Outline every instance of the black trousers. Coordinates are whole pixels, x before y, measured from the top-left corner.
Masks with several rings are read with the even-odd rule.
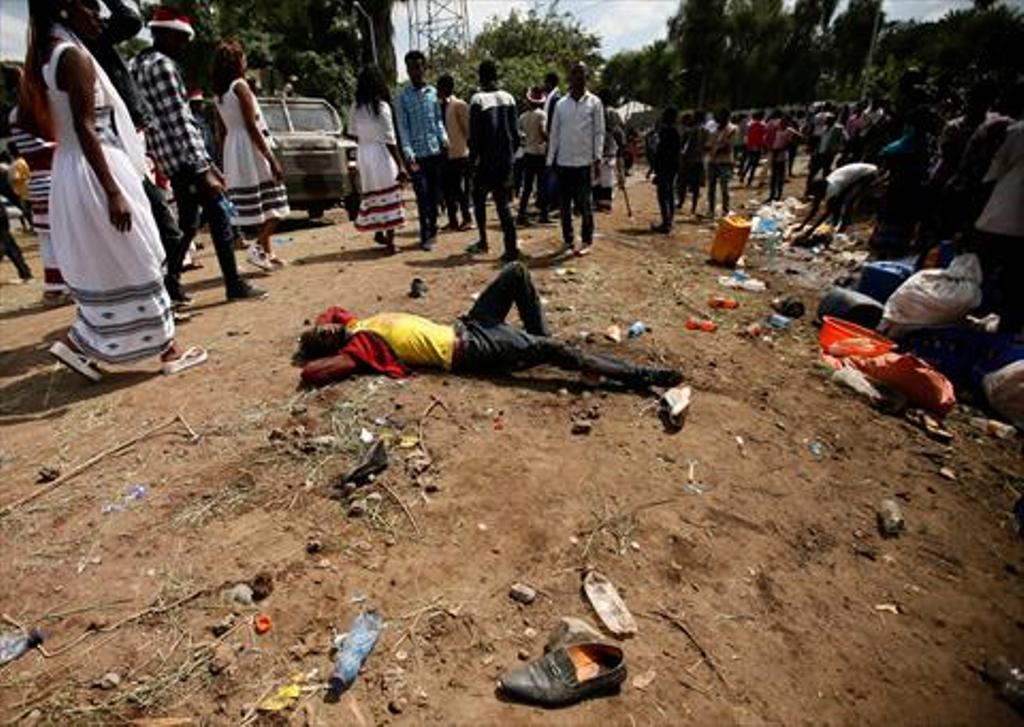
[[[143,187],[148,200],[152,214],[157,226],[166,258],[165,286],[172,301],[182,300],[184,296],[180,280],[184,258],[188,247],[182,245],[183,237],[179,226],[161,190],[147,178],[143,178]]]
[[[1019,276],[1024,267],[1024,239],[988,233],[975,229],[970,236],[969,248],[978,254],[983,271],[985,299],[983,303],[983,312],[1000,314],[1000,333],[1017,333],[1024,329],[1024,285],[1020,284]]]
[[[525,154],[522,161],[523,171],[523,185],[520,197],[519,214],[520,219],[527,219],[530,200],[536,187],[537,208],[539,208],[541,221],[546,221],[548,217],[548,206],[547,195],[544,182],[544,177],[546,161],[545,155]]]
[[[784,191],[784,186],[787,176],[787,172],[788,156],[785,150],[782,151],[772,152],[771,162],[770,191],[769,200],[782,200]]]
[[[32,276],[31,271],[25,261],[21,250],[11,234],[9,219],[5,210],[3,198],[0,196],[0,260],[2,260],[5,254],[9,257],[17,270],[19,277],[23,280],[29,280]]]
[[[520,263],[513,263],[506,266],[482,294],[468,314],[461,319],[465,344],[463,356],[453,368],[456,372],[478,374],[507,373],[520,371],[543,365],[550,365],[565,370],[596,374],[630,385],[641,383],[645,370],[613,357],[585,352],[576,347],[552,338],[541,307],[540,298],[527,268]],[[514,305],[517,309],[525,330],[509,325],[506,320]]]
[[[581,239],[584,246],[592,245],[594,230],[593,197],[592,192],[592,166],[576,167],[558,166],[557,170],[560,195],[560,211],[563,239],[565,245],[572,245],[574,241],[573,218],[573,210],[580,212],[582,218],[581,229]]]
[[[197,174],[191,171],[183,171],[172,177],[172,184],[178,208],[178,218],[181,235],[181,240],[173,268],[169,262],[169,274],[175,272],[180,276],[184,256],[199,229],[200,211],[209,226],[222,276],[229,296],[243,286],[238,270],[233,248],[234,235],[228,210],[227,198],[223,196],[215,197],[205,194]]]
[[[760,162],[762,154],[761,149],[752,150],[748,149],[746,151],[743,163],[743,170],[741,173],[741,182],[745,177],[748,187],[752,184],[755,174]]]
[[[449,222],[452,228],[459,228],[458,215],[460,211],[464,222],[468,223],[470,219],[469,159],[467,157],[460,159],[444,159],[442,163],[442,183]]]
[[[486,207],[487,197],[489,193],[493,196],[498,216],[502,227],[505,256],[511,258],[517,254],[517,232],[511,208],[512,190],[512,179],[494,181],[478,175],[473,181],[474,212],[480,241],[483,246],[487,247]]]
[[[676,174],[672,172],[659,172],[657,176],[657,196],[662,222],[662,226],[669,229],[673,226],[676,208]]]

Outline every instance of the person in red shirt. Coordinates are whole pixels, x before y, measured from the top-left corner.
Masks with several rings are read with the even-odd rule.
[[[766,126],[763,111],[757,111],[752,114],[752,119],[748,125],[745,143],[746,152],[741,170],[740,179],[747,178],[747,186],[751,186],[754,175],[758,167],[765,145]]]

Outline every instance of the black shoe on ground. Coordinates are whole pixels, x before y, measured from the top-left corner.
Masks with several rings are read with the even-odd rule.
[[[622,650],[614,645],[599,643],[584,643],[559,647],[535,661],[507,672],[500,679],[500,688],[506,697],[513,700],[549,707],[564,707],[592,697],[612,694],[618,691],[626,676],[626,666]]]
[[[471,255],[486,254],[489,250],[489,245],[479,240],[469,245],[465,250],[466,253]]]
[[[254,287],[243,281],[239,281],[239,283],[231,288],[226,296],[229,301],[242,300],[263,300],[269,297],[269,293],[261,289]]]

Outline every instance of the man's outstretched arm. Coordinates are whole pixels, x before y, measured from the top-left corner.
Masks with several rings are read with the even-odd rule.
[[[110,17],[106,19],[103,32],[98,43],[114,46],[133,38],[141,32],[143,27],[143,20],[136,3],[131,0],[102,0],[110,12]]]

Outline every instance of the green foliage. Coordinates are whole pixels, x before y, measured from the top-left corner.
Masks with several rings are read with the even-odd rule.
[[[532,11],[524,13],[512,10],[507,18],[490,20],[466,52],[451,48],[436,50],[431,60],[431,67],[437,74],[450,73],[455,78],[457,91],[468,96],[477,85],[477,70],[481,61],[491,58],[498,63],[502,86],[518,99],[523,98],[530,86],[541,84],[547,72],[555,71],[564,79],[570,66],[577,61],[585,61],[593,74],[599,70],[604,62],[599,53],[600,40],[596,35],[588,32],[570,15],[550,11],[543,14]]]
[[[640,50],[622,52],[612,57],[604,67],[600,80],[601,89],[610,95],[615,105],[632,100],[659,107],[682,104],[684,100],[681,71],[681,62],[676,48],[666,40],[660,40]]]

